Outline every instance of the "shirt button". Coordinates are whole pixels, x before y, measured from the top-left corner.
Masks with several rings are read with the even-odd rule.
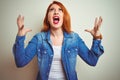
[[[40,49],[38,49],[38,52],[40,52]]]
[[[48,52],[44,51],[45,54]]]
[[[50,56],[53,57],[53,55]]]
[[[77,47],[75,50],[78,51]]]
[[[69,49],[67,52],[70,53]]]

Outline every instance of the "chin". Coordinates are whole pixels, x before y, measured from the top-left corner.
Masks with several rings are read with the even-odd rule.
[[[51,28],[57,30],[58,29],[62,29],[62,25],[61,27],[59,26],[54,26]]]

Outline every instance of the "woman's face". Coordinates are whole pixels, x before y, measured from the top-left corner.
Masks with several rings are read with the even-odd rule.
[[[53,4],[50,8],[48,14],[48,21],[49,23],[51,28],[56,28],[54,29],[62,28],[63,22],[63,11],[60,6],[56,5],[58,4]]]

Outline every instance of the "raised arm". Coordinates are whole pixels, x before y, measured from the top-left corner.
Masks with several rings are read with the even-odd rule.
[[[24,42],[26,33],[31,31],[31,29],[24,28],[24,17],[20,15],[19,15],[17,19],[18,30],[18,34],[17,34],[15,43],[13,47],[13,51],[15,59],[16,65],[18,67],[22,67],[29,63],[35,55],[36,51],[37,43],[37,38],[38,37],[34,36],[25,49]]]
[[[85,41],[81,41],[83,40],[79,37],[78,38],[79,54],[84,61],[88,64],[92,66],[95,66],[96,65],[98,60],[101,54],[102,55],[104,51],[103,45],[102,47],[101,43],[102,35],[100,31],[100,27],[102,22],[102,18],[100,16],[98,21],[97,17],[95,20],[94,27],[93,29],[86,29],[85,31],[89,32],[89,34],[90,32],[93,37],[93,42],[91,48],[92,49],[88,49],[88,48],[84,42]]]

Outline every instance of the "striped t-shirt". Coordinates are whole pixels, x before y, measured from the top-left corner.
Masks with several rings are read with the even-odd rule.
[[[65,73],[64,72],[62,63],[61,58],[61,46],[53,46],[54,55],[51,67],[49,76],[48,80],[66,80],[65,77]]]

